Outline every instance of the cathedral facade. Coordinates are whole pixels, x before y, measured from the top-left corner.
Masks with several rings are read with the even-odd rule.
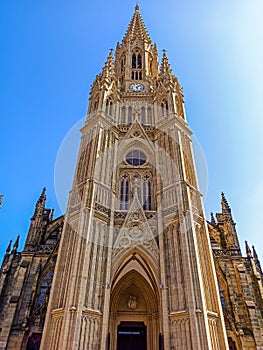
[[[92,85],[87,116],[83,129],[76,170],[65,216],[54,219],[52,210],[45,208],[46,194],[44,189],[37,203],[23,251],[18,253],[18,238],[13,246],[10,242],[2,263],[0,279],[0,349],[85,350],[147,350],[225,350],[263,350],[263,273],[254,247],[250,248],[246,241],[246,257],[242,256],[231,210],[223,193],[221,197],[222,212],[206,220],[195,168],[191,139],[192,133],[186,121],[183,92],[177,78],[173,74],[165,51],[159,65],[157,45],[153,44],[146,29],[138,5],[121,43],[117,44],[115,54],[111,51],[102,70]]]

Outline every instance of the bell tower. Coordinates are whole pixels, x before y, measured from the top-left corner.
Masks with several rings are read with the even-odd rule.
[[[136,4],[135,12],[121,43],[116,46],[115,54],[111,51],[100,74],[96,77],[91,89],[87,118],[82,130],[82,136],[76,170],[68,204],[41,347],[42,350],[75,349],[109,350],[132,349],[169,350],[173,349],[188,350],[223,350],[228,348],[214,265],[201,195],[199,190],[191,141],[191,132],[186,121],[183,92],[177,78],[173,74],[165,50],[159,66],[157,46],[150,39],[141,16],[139,6]]]

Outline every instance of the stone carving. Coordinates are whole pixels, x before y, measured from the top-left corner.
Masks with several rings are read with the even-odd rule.
[[[135,296],[131,295],[130,295],[127,305],[129,309],[134,310],[137,308],[137,298]]]

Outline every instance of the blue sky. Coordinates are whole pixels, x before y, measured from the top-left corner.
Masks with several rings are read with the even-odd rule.
[[[10,240],[20,233],[23,244],[36,201],[43,187],[47,187],[47,206],[55,208],[55,215],[60,215],[60,209],[56,198],[54,182],[54,171],[58,151],[66,134],[86,113],[90,85],[103,66],[108,52],[124,34],[134,10],[135,2],[107,1],[94,2],[86,1],[2,1],[0,24],[1,40],[1,89],[0,150],[1,154],[0,191],[5,196],[0,215],[0,257]],[[173,71],[178,77],[184,89],[188,122],[203,149],[207,163],[209,179],[205,206],[207,213],[220,210],[220,191],[224,191],[232,209],[242,247],[245,239],[255,246],[263,259],[261,216],[263,207],[263,97],[263,30],[262,25],[263,2],[258,0],[186,1],[182,2],[169,0],[158,2],[145,0],[140,2],[141,12],[152,40],[157,43],[159,50],[166,49]],[[71,175],[73,171],[74,155],[65,172]],[[73,140],[71,148],[73,155],[78,143]],[[71,185],[65,184],[65,194]]]

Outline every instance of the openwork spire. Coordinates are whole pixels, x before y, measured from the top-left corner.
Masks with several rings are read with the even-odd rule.
[[[135,40],[136,39],[140,39],[145,41],[151,43],[151,40],[148,33],[143,21],[140,11],[139,5],[137,4],[135,8],[135,12],[130,23],[122,42],[124,43]]]

